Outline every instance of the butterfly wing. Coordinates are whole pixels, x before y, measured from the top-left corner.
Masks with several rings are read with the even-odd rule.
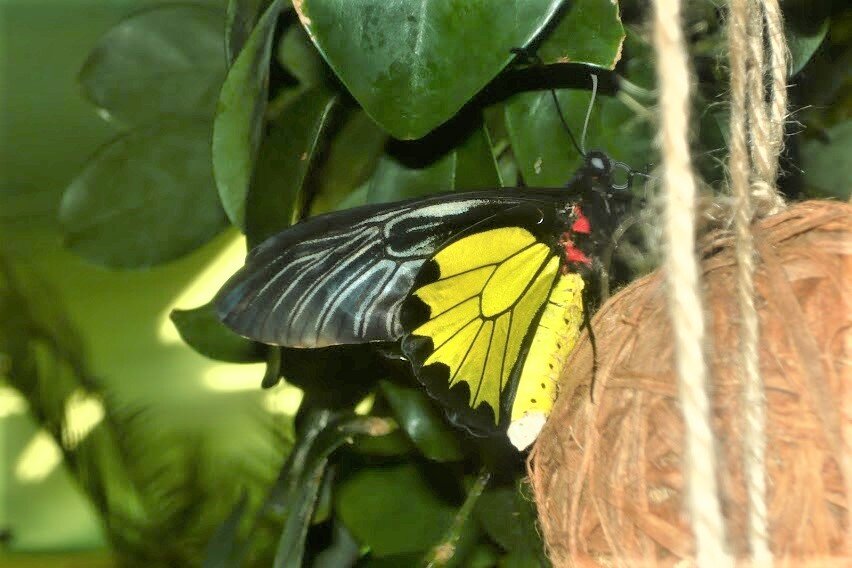
[[[505,429],[511,419],[512,405],[518,385],[517,376],[536,325],[560,272],[560,257],[552,234],[548,232],[539,209],[522,205],[490,222],[481,224],[441,248],[424,266],[416,280],[411,294],[402,307],[402,325],[409,333],[403,338],[402,349],[413,365],[417,376],[432,395],[448,408],[454,419],[476,432],[486,433]]]
[[[579,336],[584,320],[583,288],[585,284],[583,279],[578,273],[566,273],[559,276],[548,297],[540,318],[532,331],[528,349],[523,357],[523,363],[516,366],[515,378],[517,385],[511,404],[510,421],[507,432],[510,441],[518,450],[523,450],[535,440],[542,428],[555,402],[560,375]]]
[[[525,202],[553,202],[553,193],[524,193],[520,191],[495,190],[489,191],[439,195],[387,205],[372,205],[316,217],[296,225],[265,241],[250,253],[245,266],[232,277],[218,293],[215,303],[220,320],[240,335],[265,343],[295,347],[318,347],[339,344],[397,340],[404,334],[400,319],[401,306],[423,264],[449,239],[468,228]]]

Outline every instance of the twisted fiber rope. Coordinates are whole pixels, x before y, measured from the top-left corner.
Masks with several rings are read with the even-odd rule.
[[[782,149],[787,100],[786,87],[787,55],[780,10],[776,0],[731,0],[729,34],[731,77],[731,153],[729,166],[732,190],[735,198],[735,216],[734,220],[737,263],[737,292],[740,314],[741,342],[742,396],[744,417],[743,440],[744,469],[749,506],[748,517],[748,537],[753,564],[760,566],[772,566],[772,555],[769,545],[766,494],[766,399],[759,367],[759,321],[754,299],[755,245],[750,226],[755,214],[771,214],[782,209],[785,203],[775,188],[779,155]],[[764,74],[766,45],[769,51],[770,101],[766,101]],[[754,179],[750,181],[749,153],[746,147],[749,133],[751,138],[750,150]],[[764,44],[764,30],[768,41]]]
[[[754,273],[755,269],[754,246],[751,224],[754,215],[751,197],[747,117],[753,119],[748,123],[765,130],[752,131],[753,138],[762,138],[763,144],[768,133],[768,115],[764,112],[762,70],[763,55],[762,38],[762,20],[753,0],[731,0],[728,30],[731,98],[729,175],[731,188],[734,195],[734,221],[737,264],[737,294],[740,313],[740,354],[743,389],[742,404],[744,417],[743,440],[744,469],[749,507],[748,516],[748,538],[752,559],[758,566],[771,565],[772,557],[768,543],[765,466],[766,435],[765,431],[766,413],[765,396],[759,369],[759,334],[758,317],[754,301]],[[766,146],[755,149],[761,143],[754,141],[751,155],[757,170],[766,176],[770,160]],[[752,87],[750,97],[747,88]]]
[[[747,99],[749,128],[752,142],[750,146],[752,162],[755,173],[751,191],[759,214],[764,215],[777,213],[784,208],[784,201],[775,188],[779,155],[783,145],[783,131],[787,101],[786,86],[787,54],[780,11],[776,0],[750,0],[747,4],[747,41],[743,47],[747,50],[746,81],[750,94]],[[769,48],[770,62],[769,74],[772,91],[770,104],[766,101],[764,76],[765,70],[765,55],[767,43]],[[764,9],[767,17],[764,24]],[[732,121],[736,117],[732,111]]]
[[[787,77],[789,66],[789,54],[784,33],[783,20],[778,0],[764,0],[763,4],[770,57],[770,67],[769,72],[771,89],[770,112],[770,122],[771,126],[769,140],[775,158],[772,163],[776,168],[771,171],[772,177],[770,181],[773,185],[777,174],[777,159],[783,150],[784,134],[784,126],[787,116],[788,95],[787,90]],[[774,200],[779,204],[779,210],[785,208],[784,200],[776,190],[774,194]],[[778,211],[769,211],[770,215]]]
[[[707,384],[707,371],[703,351],[705,328],[700,291],[698,262],[695,255],[695,215],[696,183],[692,172],[689,146],[687,142],[690,80],[682,30],[679,0],[655,0],[653,37],[660,88],[661,114],[661,148],[663,156],[663,183],[667,195],[664,233],[667,241],[665,264],[669,291],[669,307],[675,339],[676,366],[685,426],[685,472],[687,503],[696,544],[696,561],[700,567],[721,567],[734,565],[726,550],[725,526],[717,496],[716,459]]]

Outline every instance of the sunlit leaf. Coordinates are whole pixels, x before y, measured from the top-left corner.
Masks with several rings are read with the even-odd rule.
[[[226,221],[214,189],[209,156],[210,125],[207,119],[166,118],[161,121],[137,129],[118,137],[99,151],[65,190],[60,209],[60,218],[67,246],[92,262],[116,268],[138,268],[156,265],[182,256],[208,241],[226,226]]]
[[[240,227],[244,227],[245,203],[260,142],[267,103],[269,68],[275,26],[283,6],[283,0],[273,0],[257,23],[228,73],[219,96],[214,126],[212,151],[215,179],[222,205],[232,223]]]
[[[85,96],[106,114],[128,124],[143,124],[163,114],[189,115],[212,114],[226,70],[223,31],[223,13],[206,6],[184,4],[159,7],[142,12],[125,19],[106,33],[89,55],[81,70],[79,78]]]
[[[400,139],[419,138],[450,118],[513,59],[512,48],[525,46],[541,31],[561,4],[561,0],[509,0],[498,3],[482,0],[468,0],[462,4],[416,0],[397,2],[370,0],[364,2],[305,0],[294,5],[302,23],[330,66],[370,116],[393,136]]]
[[[321,142],[329,126],[332,112],[338,102],[338,97],[321,87],[317,87],[304,92],[291,102],[281,114],[270,125],[269,131],[264,139],[258,156],[255,174],[248,195],[245,226],[249,244],[253,246],[297,221],[305,205],[304,185],[316,154],[321,149]]]
[[[197,352],[209,358],[222,361],[238,363],[263,361],[267,347],[238,336],[219,321],[212,304],[206,304],[190,310],[173,310],[170,314],[170,318],[184,341]]]

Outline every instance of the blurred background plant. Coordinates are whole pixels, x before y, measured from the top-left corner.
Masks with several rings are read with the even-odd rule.
[[[471,1],[470,12],[447,14],[423,1],[358,3],[267,0],[171,2],[137,0],[42,2],[0,0],[3,28],[3,150],[0,156],[0,457],[4,460],[0,528],[5,550],[1,563],[174,566],[298,566],[395,565],[536,566],[546,564],[522,481],[524,458],[498,442],[470,439],[447,423],[440,409],[421,392],[392,346],[353,346],[314,351],[266,348],[235,337],[219,325],[206,302],[241,263],[246,247],[308,215],[435,192],[506,186],[560,186],[579,164],[545,89],[556,87],[571,126],[578,134],[589,102],[590,72],[601,79],[586,142],[640,169],[654,162],[654,73],[642,2],[598,0],[512,2],[512,8]],[[784,5],[791,53],[791,115],[781,183],[789,198],[848,198],[852,150],[850,69],[852,18],[844,2],[794,0]],[[709,193],[723,191],[727,116],[723,4],[689,1],[686,13],[696,77],[695,156]],[[620,248],[618,279],[623,282],[654,268],[654,254],[634,238]],[[509,50],[533,39],[546,68],[511,65]]]

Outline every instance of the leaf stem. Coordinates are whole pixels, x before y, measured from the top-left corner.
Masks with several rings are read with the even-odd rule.
[[[433,568],[446,566],[452,563],[457,551],[457,546],[462,534],[463,530],[469,519],[479,498],[486,488],[491,476],[491,471],[483,466],[469,491],[464,502],[456,514],[450,527],[441,540],[429,552],[424,559],[423,564],[426,568]]]

